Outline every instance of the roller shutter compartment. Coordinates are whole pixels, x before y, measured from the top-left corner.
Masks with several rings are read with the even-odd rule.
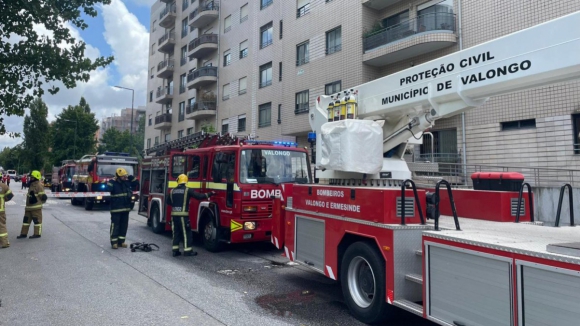
[[[323,220],[309,218],[298,216],[296,216],[296,260],[306,264],[320,271],[324,271],[324,252],[325,230],[325,225]]]

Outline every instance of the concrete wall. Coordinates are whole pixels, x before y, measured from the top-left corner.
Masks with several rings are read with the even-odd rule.
[[[555,223],[560,192],[560,188],[550,187],[536,187],[533,189],[534,193],[534,213],[536,220],[544,222],[544,225],[553,226]],[[564,197],[560,219],[560,226],[565,226],[569,225],[570,206],[568,202],[568,193],[566,190]],[[576,221],[580,216],[580,196],[580,188],[573,188],[573,210]]]

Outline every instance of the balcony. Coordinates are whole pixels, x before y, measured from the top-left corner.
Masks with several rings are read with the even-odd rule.
[[[164,3],[169,4],[175,1],[173,0],[160,0],[160,2]]]
[[[217,82],[217,67],[206,66],[192,72],[187,75],[187,81],[188,89],[198,88],[212,84]]]
[[[219,4],[215,1],[211,1],[211,2],[201,5],[196,9],[190,13],[189,18],[189,24],[191,28],[199,28],[204,27],[211,23],[217,19],[219,15]]]
[[[188,46],[189,56],[191,59],[196,58],[202,58],[206,57],[210,54],[218,49],[218,34],[205,34],[191,41]]]
[[[186,106],[186,119],[195,119],[213,117],[216,115],[216,109],[217,107],[215,99],[214,101],[205,101],[197,102],[192,105]]]
[[[172,76],[175,68],[175,64],[174,59],[167,59],[165,60],[160,62],[157,67],[157,77],[162,78],[167,78]]]
[[[384,9],[394,4],[401,2],[403,0],[362,0],[362,5],[363,5],[371,9],[379,11]]]
[[[167,33],[160,38],[158,40],[158,51],[164,53],[169,53],[174,52],[175,42],[175,32],[173,31]]]
[[[450,46],[456,44],[457,40],[456,32],[455,15],[448,13],[433,13],[420,16],[380,30],[369,33],[363,38],[363,63],[373,66],[382,66],[406,59],[442,49]]]
[[[172,114],[170,113],[165,113],[155,117],[155,122],[154,129],[161,130],[165,129],[169,129],[171,128],[172,120]]]
[[[169,28],[175,25],[176,15],[176,6],[175,2],[171,2],[173,3],[166,5],[166,6],[160,14],[159,17],[159,26],[163,27],[164,28]]]
[[[173,99],[174,92],[173,91],[173,87],[172,87],[167,86],[162,88],[158,88],[156,94],[156,103],[161,104],[171,104],[171,103]]]

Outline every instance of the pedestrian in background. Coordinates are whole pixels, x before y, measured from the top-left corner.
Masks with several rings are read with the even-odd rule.
[[[13,198],[14,195],[7,185],[0,183],[0,248],[8,248],[10,245],[8,238],[8,233],[6,225],[5,203]]]
[[[127,248],[125,241],[128,227],[129,213],[131,209],[131,205],[133,193],[133,188],[138,185],[138,181],[123,168],[118,168],[116,171],[116,176],[107,183],[108,189],[110,193],[110,212],[111,216],[110,239],[111,245],[113,249],[117,249],[118,247]]]
[[[171,207],[171,215],[173,242],[173,258],[181,255],[179,248],[180,241],[183,241],[183,250],[185,256],[194,256],[198,253],[192,250],[192,234],[189,216],[189,202],[192,197],[198,200],[208,199],[216,193],[212,192],[204,194],[196,192],[192,189],[188,189],[186,186],[189,178],[184,174],[179,175],[177,180],[178,186],[170,191],[168,198],[168,203]]]
[[[26,200],[25,211],[21,233],[16,239],[22,239],[27,237],[30,225],[34,221],[34,232],[30,239],[36,239],[41,237],[42,233],[42,208],[47,199],[47,197],[44,191],[44,187],[41,181],[42,177],[39,171],[33,170],[30,177],[29,189]]]
[[[21,189],[22,189],[26,188],[27,178],[26,174],[25,176],[24,174],[21,178]]]

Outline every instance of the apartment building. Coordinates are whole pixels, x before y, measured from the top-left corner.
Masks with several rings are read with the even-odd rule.
[[[145,116],[146,112],[146,108],[144,106],[140,106],[140,107],[132,109],[130,108],[122,109],[120,115],[115,115],[108,117],[102,119],[100,128],[98,132],[99,134],[99,139],[102,139],[102,137],[107,130],[111,128],[114,128],[122,132],[131,130],[131,121],[133,121],[132,128],[133,133],[137,132],[139,124],[141,117]]]
[[[149,97],[147,112],[149,119],[146,137],[161,142],[198,130],[205,124],[215,124],[218,131],[254,136],[266,140],[295,140],[307,147],[306,135],[310,131],[307,112],[320,94],[332,94],[528,27],[580,10],[580,2],[575,0],[550,1],[404,0],[260,0],[200,1],[175,0],[177,2],[157,2],[152,6],[151,61],[151,78],[148,83]],[[482,107],[468,112],[464,115],[438,121],[432,131],[434,138],[432,149],[430,138],[421,146],[416,146],[416,158],[435,152],[440,160],[457,161],[465,154],[468,163],[503,164],[578,168],[580,149],[580,82],[574,81],[492,98]],[[164,47],[171,40],[172,30],[178,30],[169,51]],[[172,91],[174,82],[180,85],[180,95]],[[173,15],[172,24],[167,23],[166,15]]]

